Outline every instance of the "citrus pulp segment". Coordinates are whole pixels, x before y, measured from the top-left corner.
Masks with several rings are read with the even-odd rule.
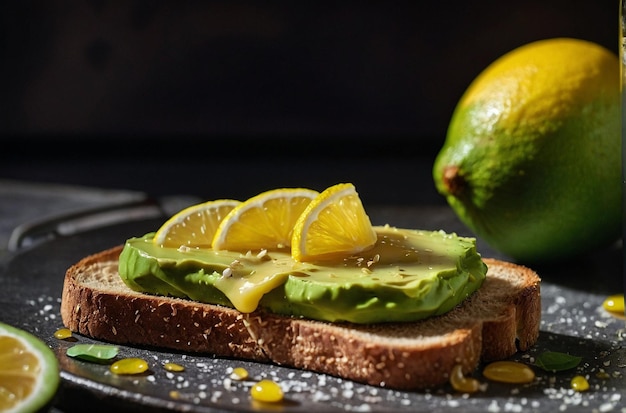
[[[52,350],[38,338],[23,330],[5,324],[0,322],[0,412],[32,412],[43,408],[53,397],[58,387],[60,380],[58,362]]]
[[[218,250],[244,251],[251,250],[288,248],[291,244],[292,232],[295,222],[311,200],[317,197],[318,192],[310,189],[302,188],[280,188],[261,193],[243,202],[232,210],[219,225],[213,240],[213,248]]]
[[[376,242],[377,236],[367,215],[354,185],[349,183],[333,185],[324,191],[309,204],[295,224],[291,243],[292,251],[292,257],[297,261],[309,261],[333,256],[357,253],[372,247]]]
[[[241,202],[236,200],[228,199],[220,199],[199,204],[188,207],[180,211],[165,222],[156,233],[153,242],[161,246],[166,247],[177,248],[181,246],[194,247],[202,247],[206,248],[211,247],[213,238],[216,230],[219,224],[230,211]]]

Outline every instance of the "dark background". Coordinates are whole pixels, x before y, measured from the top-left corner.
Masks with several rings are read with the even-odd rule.
[[[574,37],[594,41],[617,52],[618,3],[606,0],[460,1],[337,1],[333,2],[281,1],[91,1],[25,1],[0,7],[0,131],[1,135],[0,178],[24,179],[146,191],[152,195],[191,194],[210,199],[224,197],[243,199],[267,189],[285,186],[305,186],[319,190],[338,182],[352,181],[366,203],[444,203],[432,184],[431,165],[445,137],[448,122],[457,100],[476,75],[499,56],[528,42],[551,37]]]

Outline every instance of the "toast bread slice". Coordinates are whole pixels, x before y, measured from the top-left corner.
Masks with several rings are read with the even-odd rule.
[[[461,364],[465,374],[471,373],[480,363],[507,358],[532,346],[538,339],[541,313],[540,292],[540,277],[529,268],[495,259],[483,259],[488,267],[487,277],[481,288],[460,305],[448,313],[416,322],[361,325],[348,323],[332,323],[278,315],[259,310],[247,315],[231,308],[176,298],[150,295],[130,290],[117,275],[118,259],[122,245],[84,258],[67,270],[62,295],[61,314],[64,325],[74,332],[110,343],[161,348],[196,353],[208,353],[219,357],[244,359],[293,367],[331,375],[367,384],[400,390],[416,390],[436,387],[447,382],[454,365]]]

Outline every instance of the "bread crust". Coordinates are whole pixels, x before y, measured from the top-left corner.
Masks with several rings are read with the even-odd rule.
[[[150,295],[130,290],[116,272],[122,245],[84,258],[67,270],[62,295],[61,314],[64,325],[74,332],[107,342],[211,354],[216,356],[238,358],[299,368],[340,377],[362,383],[401,390],[415,390],[436,387],[448,381],[450,372],[455,365],[461,364],[466,374],[474,370],[480,362],[507,358],[519,350],[526,350],[537,341],[541,317],[540,280],[536,273],[526,267],[493,259],[484,259],[489,269],[483,286],[463,303],[448,313],[417,322],[362,325],[347,323],[331,323],[284,316],[259,310],[249,314],[243,314],[234,309],[177,298]]]

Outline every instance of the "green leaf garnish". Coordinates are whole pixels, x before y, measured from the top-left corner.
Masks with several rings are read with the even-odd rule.
[[[574,356],[561,352],[547,351],[537,356],[535,363],[537,366],[547,371],[554,372],[568,370],[577,367],[582,359],[582,357]]]
[[[97,363],[105,363],[117,356],[119,350],[118,347],[110,345],[88,344],[77,344],[67,349],[66,354],[71,357],[80,359],[86,361]]]

